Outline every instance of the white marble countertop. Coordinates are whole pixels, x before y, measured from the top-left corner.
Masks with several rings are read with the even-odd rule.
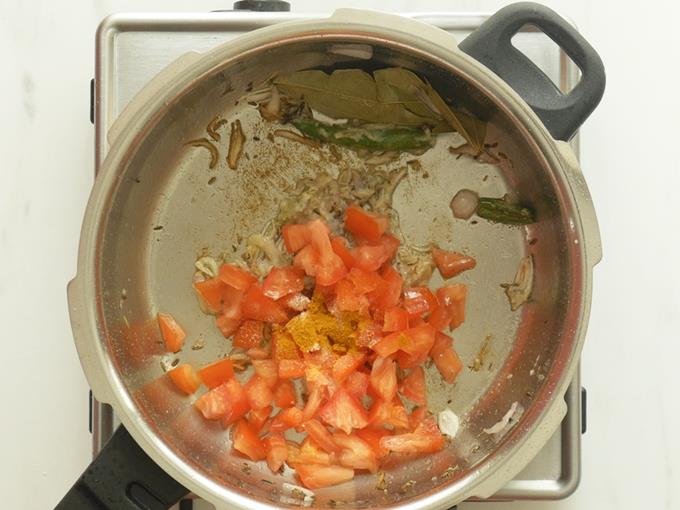
[[[582,165],[597,208],[605,255],[596,271],[591,321],[583,361],[583,383],[588,389],[588,431],[583,439],[583,473],[580,488],[567,501],[555,502],[487,504],[484,509],[680,509],[680,399],[677,394],[680,351],[680,169],[676,157],[680,106],[678,61],[680,57],[679,3],[670,1],[636,2],[633,8],[616,1],[556,0],[545,2],[572,18],[605,60],[609,86],[602,103],[582,129]],[[231,1],[127,0],[52,2],[4,2],[0,2],[0,129],[0,334],[4,364],[0,393],[5,404],[0,427],[0,486],[5,509],[51,509],[90,460],[90,439],[87,429],[87,386],[73,345],[67,312],[65,284],[74,275],[79,228],[93,176],[93,130],[88,118],[89,79],[93,76],[94,32],[101,18],[119,11],[206,10],[231,7]],[[493,11],[507,2],[492,0],[369,0],[292,0],[294,11],[330,10],[340,6],[358,6],[400,11]]]

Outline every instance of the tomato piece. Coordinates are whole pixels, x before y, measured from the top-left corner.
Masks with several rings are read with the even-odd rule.
[[[319,263],[319,254],[315,247],[310,244],[306,246],[295,255],[293,262],[294,267],[300,268],[309,276],[315,276]]]
[[[347,245],[347,240],[342,237],[333,237],[331,240],[331,246],[335,254],[339,256],[342,261],[347,268],[353,268],[356,262]]]
[[[323,450],[307,436],[298,449],[293,448],[289,449],[289,457],[288,462],[296,468],[298,464],[310,464],[329,465],[335,463],[335,456]]]
[[[400,274],[391,266],[386,266],[383,270],[381,274],[383,282],[377,289],[369,294],[369,299],[374,308],[384,310],[397,305],[401,296],[403,280]]]
[[[409,317],[409,313],[402,308],[394,306],[385,310],[383,320],[383,332],[393,332],[408,329]]]
[[[293,293],[302,291],[304,288],[304,272],[299,268],[291,266],[285,267],[273,267],[265,279],[262,287],[264,295],[272,299],[276,300]]]
[[[280,304],[263,294],[261,287],[258,285],[252,285],[247,291],[243,297],[242,308],[243,316],[248,319],[256,320],[273,323],[285,323],[288,319],[288,315]]]
[[[298,224],[287,224],[282,227],[282,234],[286,249],[290,254],[295,253],[302,249],[311,242],[311,238],[309,234],[309,231],[306,225]]]
[[[408,313],[410,319],[414,319],[422,316],[434,310],[438,305],[438,301],[435,295],[426,287],[414,287],[403,290],[403,307]]]
[[[157,318],[164,343],[167,351],[175,353],[181,350],[186,337],[186,333],[183,329],[177,322],[172,315],[163,313],[158,313]]]
[[[341,449],[335,442],[330,432],[316,419],[310,419],[303,424],[303,429],[308,433],[310,438],[321,448],[327,452],[332,453],[337,452]]]
[[[368,423],[368,417],[364,409],[356,398],[351,395],[343,388],[339,388],[335,392],[328,403],[320,410],[319,415],[326,423],[349,434],[353,428],[364,428]]]
[[[360,371],[355,371],[348,376],[345,382],[345,387],[348,392],[357,399],[361,399],[367,392],[369,383],[369,376],[367,373]]]
[[[369,410],[368,416],[370,425],[374,427],[387,426],[404,429],[408,428],[409,422],[408,414],[400,399],[396,398],[391,401],[385,401],[376,399]]]
[[[222,309],[221,314],[227,318],[237,320],[243,319],[242,306],[242,302],[246,291],[234,288],[225,284],[222,296]]]
[[[335,307],[340,311],[351,311],[364,313],[368,310],[369,302],[366,296],[357,290],[354,284],[349,279],[342,279],[335,284]]]
[[[354,434],[349,435],[339,432],[335,432],[332,437],[334,441],[341,449],[338,455],[338,460],[341,465],[355,469],[364,469],[374,473],[378,471],[378,463],[376,455],[370,444]]]
[[[371,347],[377,343],[382,337],[382,326],[374,322],[360,325],[357,337],[357,347]]]
[[[416,428],[413,432],[384,437],[380,441],[381,446],[391,451],[406,453],[432,453],[443,449],[445,442],[443,437],[436,424],[432,418],[425,418]]]
[[[247,396],[244,390],[236,379],[231,378],[219,386],[209,391],[201,396],[194,405],[199,409],[205,418],[210,420],[223,419],[223,424],[229,424],[239,419],[245,415],[250,408]]]
[[[426,405],[426,389],[425,376],[422,367],[416,366],[412,371],[401,383],[399,391],[403,396],[415,403],[422,406]]]
[[[435,342],[430,351],[430,355],[432,358],[443,379],[449,383],[453,383],[462,369],[463,365],[457,354],[453,349],[452,344],[452,338],[440,332],[437,332]]]
[[[378,241],[389,226],[389,219],[385,216],[380,215],[372,212],[366,211],[357,205],[351,205],[345,210],[344,225],[345,230],[349,232],[357,239],[364,239],[370,241]]]
[[[302,357],[298,347],[291,335],[285,331],[275,329],[272,333],[272,358],[279,362],[284,359],[293,360],[300,360]]]
[[[254,461],[262,460],[266,458],[266,451],[264,446],[257,433],[249,423],[245,420],[240,420],[234,428],[232,441],[234,449]]]
[[[257,320],[246,320],[240,325],[233,338],[233,346],[247,349],[259,347],[264,336],[264,323]]]
[[[263,347],[250,348],[245,352],[249,357],[254,360],[266,360],[271,358],[271,349],[269,345]]]
[[[247,395],[250,406],[253,409],[261,409],[270,405],[273,399],[273,394],[271,388],[263,378],[256,374],[255,373],[246,384],[244,388]]]
[[[380,268],[388,259],[388,255],[385,250],[384,246],[380,245],[361,245],[354,248],[350,251],[354,266],[368,272],[374,272]]]
[[[442,330],[446,328],[450,325],[453,315],[449,308],[445,306],[440,305],[435,308],[430,314],[426,322],[431,325],[435,330]]]
[[[276,361],[269,359],[257,360],[253,359],[252,363],[255,373],[256,374],[261,377],[270,388],[276,385],[278,378],[278,365]]]
[[[208,388],[216,388],[234,376],[233,366],[232,362],[229,358],[225,358],[204,367],[198,371],[198,376]]]
[[[220,267],[218,276],[221,281],[235,289],[242,290],[246,290],[253,284],[257,282],[257,278],[248,271],[247,270],[231,264],[224,264]]]
[[[304,361],[298,360],[292,360],[284,359],[279,362],[278,372],[278,376],[282,379],[286,379],[299,378],[305,376],[306,365]]]
[[[284,408],[296,406],[297,398],[295,388],[291,381],[287,380],[280,380],[274,388],[274,402],[278,408]]]
[[[365,294],[375,290],[383,283],[383,279],[375,272],[371,271],[367,271],[358,267],[352,267],[349,272],[347,277],[354,285],[358,293]]]
[[[202,281],[194,282],[194,288],[206,309],[215,314],[219,313],[222,308],[222,297],[225,285],[219,278],[213,278]]]
[[[441,288],[437,290],[437,296],[441,305],[447,307],[452,317],[449,327],[453,330],[462,324],[465,319],[465,307],[467,292],[467,287],[463,284],[453,284]]]
[[[386,358],[401,349],[408,348],[412,340],[409,335],[408,330],[404,331],[398,331],[387,335],[383,337],[370,347],[381,357]]]
[[[390,451],[380,446],[380,441],[383,437],[391,435],[392,432],[381,427],[367,427],[356,431],[356,435],[370,446],[378,460],[386,456]]]
[[[396,363],[390,358],[386,358],[378,357],[374,362],[371,370],[370,379],[370,387],[377,396],[379,398],[385,401],[392,401],[396,394],[397,390],[397,386]]]
[[[386,261],[391,261],[396,254],[401,243],[396,237],[390,234],[385,234],[380,238],[380,243],[383,247],[385,251]]]
[[[347,274],[347,270],[341,258],[333,251],[329,237],[329,228],[319,219],[310,221],[307,225],[311,236],[311,243],[318,255],[318,264],[314,271],[316,283],[325,286],[333,285],[341,279]]]
[[[323,387],[319,385],[314,385],[310,391],[302,413],[302,418],[305,422],[315,416],[323,400],[324,396],[324,392]]]
[[[366,358],[365,353],[359,351],[353,350],[341,356],[334,362],[332,372],[333,378],[337,383],[341,383],[360,367],[364,364]]]
[[[426,406],[421,406],[413,409],[412,413],[409,417],[409,426],[410,430],[414,431],[423,420],[427,417],[428,413]]]
[[[175,386],[183,392],[189,395],[193,394],[201,385],[201,381],[193,369],[190,364],[182,364],[167,373],[175,385]]]
[[[464,271],[474,268],[476,265],[476,260],[472,257],[460,253],[444,251],[436,247],[432,248],[432,256],[439,271],[444,278],[450,278],[455,276]]]
[[[216,318],[216,325],[217,327],[225,338],[229,338],[236,332],[242,321],[239,319],[232,319],[221,315]]]
[[[281,433],[272,433],[264,439],[263,444],[266,454],[267,463],[272,472],[277,473],[282,467],[288,456],[288,450],[285,438]]]
[[[297,474],[304,486],[310,489],[316,489],[340,484],[353,479],[354,475],[354,470],[350,468],[338,466],[311,464],[300,464],[295,466]]]
[[[430,350],[434,344],[436,331],[427,323],[411,328],[405,332],[411,340],[399,348],[408,354],[415,355],[421,355],[425,356]]]
[[[287,308],[295,312],[301,312],[307,309],[311,303],[311,299],[305,295],[301,292],[295,292],[282,297],[277,302],[281,304]]]
[[[273,419],[270,427],[270,431],[275,432],[282,432],[291,428],[297,428],[302,424],[303,418],[302,411],[296,407],[289,407],[280,411]]]
[[[246,418],[253,428],[259,433],[264,425],[270,417],[272,410],[272,406],[268,406],[260,409],[251,409],[248,413]]]

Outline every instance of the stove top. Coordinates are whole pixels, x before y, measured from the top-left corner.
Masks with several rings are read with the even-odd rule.
[[[283,21],[320,18],[323,14],[305,14],[282,12],[225,11],[208,13],[178,14],[120,14],[106,18],[99,27],[96,50],[96,75],[91,88],[91,114],[95,129],[95,151],[96,171],[105,157],[108,149],[107,134],[114,121],[132,98],[150,79],[175,59],[188,52],[203,52],[249,31]],[[580,479],[581,435],[585,430],[585,393],[580,384],[580,375],[578,371],[565,397],[568,412],[561,426],[538,455],[517,477],[489,500],[495,501],[563,499],[577,488]],[[566,93],[578,82],[579,71],[567,56],[545,35],[528,26],[513,38],[513,44],[530,58]],[[449,32],[460,42],[487,18],[486,14],[443,12],[439,13],[411,13],[402,15],[432,24]],[[119,423],[110,406],[98,402],[91,396],[90,426],[94,456],[108,440]],[[182,502],[180,508],[208,509],[212,507],[204,502]],[[578,134],[571,142],[578,156]]]

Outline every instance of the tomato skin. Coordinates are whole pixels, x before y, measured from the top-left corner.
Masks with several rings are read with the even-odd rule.
[[[365,353],[358,351],[351,351],[341,356],[334,362],[332,372],[334,380],[339,384],[346,380],[350,375],[363,365],[366,359]]]
[[[368,423],[368,417],[362,405],[351,395],[343,388],[338,388],[333,395],[328,403],[320,410],[319,415],[326,423],[349,434],[351,433],[353,428],[359,429],[365,427]]]
[[[384,401],[380,399],[376,399],[369,410],[368,416],[371,427],[383,427],[387,425],[391,426],[395,428],[404,429],[408,428],[409,423],[408,414],[405,408],[399,399],[396,397],[391,401]]]
[[[399,391],[401,395],[407,398],[413,402],[421,406],[426,406],[426,387],[424,371],[421,366],[416,366],[408,376],[401,383]]]
[[[436,247],[432,248],[432,256],[439,271],[444,278],[451,278],[467,270],[472,269],[476,266],[476,260],[472,257],[460,253],[444,251]]]
[[[265,279],[262,287],[264,295],[272,299],[277,300],[293,293],[302,291],[304,288],[304,273],[301,269],[291,266],[285,267],[273,267]]]
[[[453,383],[462,369],[463,365],[457,354],[453,349],[452,344],[452,338],[440,332],[437,332],[435,342],[430,351],[430,355],[438,369],[443,379],[449,383]]]
[[[202,395],[194,404],[207,420],[213,420],[222,419],[224,423],[228,424],[239,419],[247,413],[250,407],[246,393],[237,380],[232,378],[215,388]]]
[[[356,262],[347,245],[347,240],[340,236],[331,238],[331,246],[335,254],[339,256],[342,261],[347,268],[351,268],[355,267]]]
[[[242,311],[245,318],[264,322],[277,323],[285,323],[288,319],[288,315],[280,304],[265,295],[259,285],[252,285],[244,295],[242,303]]]
[[[345,387],[348,392],[358,400],[362,398],[367,393],[369,382],[369,375],[362,371],[355,371],[348,376],[345,382]]]
[[[355,434],[347,435],[341,432],[335,432],[332,437],[335,443],[339,445],[340,451],[338,455],[338,460],[341,465],[355,469],[364,469],[374,473],[378,471],[378,463],[376,455],[371,445]]]
[[[257,433],[249,423],[245,420],[239,420],[233,430],[233,448],[240,453],[255,461],[266,459],[266,451],[264,446],[258,437]]]
[[[400,307],[395,306],[385,310],[383,321],[383,332],[393,332],[408,329],[409,319],[409,315],[407,311]]]
[[[174,353],[181,350],[186,337],[186,333],[183,329],[177,322],[172,315],[163,313],[158,313],[157,318],[165,346],[168,351]]]
[[[390,358],[386,358],[378,357],[374,362],[371,370],[370,379],[370,387],[378,398],[387,401],[392,401],[396,394],[397,390],[397,386],[396,363]]]
[[[232,288],[240,290],[246,290],[253,284],[257,282],[257,278],[248,271],[237,266],[229,264],[224,264],[220,267],[218,276],[221,281]]]
[[[268,406],[260,409],[251,409],[247,414],[246,418],[252,427],[259,433],[271,415],[272,410],[272,406]]]
[[[251,378],[246,384],[244,388],[251,408],[256,410],[264,408],[270,405],[273,399],[273,396],[271,388],[263,378],[256,374],[251,377]]]
[[[374,427],[370,426],[356,431],[356,435],[368,444],[370,445],[378,461],[389,453],[390,451],[380,446],[380,440],[383,437],[392,435],[392,432],[382,427]]]
[[[452,317],[449,327],[452,331],[463,323],[465,319],[465,308],[467,292],[467,287],[463,284],[453,284],[441,288],[437,290],[437,296],[441,305],[447,308]]]
[[[167,373],[176,387],[187,395],[193,394],[201,385],[201,380],[189,364],[182,364]]]
[[[274,389],[274,402],[277,407],[282,408],[292,407],[296,405],[297,399],[295,388],[290,380],[279,380]]]
[[[207,387],[211,389],[219,386],[234,376],[233,366],[232,362],[228,357],[201,368],[198,372],[198,376]]]
[[[403,280],[400,274],[391,266],[386,266],[382,271],[381,275],[383,282],[377,289],[369,294],[369,299],[373,307],[384,310],[391,307],[397,306],[401,295]]]
[[[335,442],[330,432],[316,419],[310,419],[303,424],[303,429],[308,433],[310,438],[321,448],[327,452],[332,453],[338,452],[340,448]]]
[[[292,407],[283,409],[274,417],[270,426],[270,432],[282,432],[290,428],[298,428],[302,423],[302,411],[296,407]]]
[[[439,304],[435,295],[426,287],[414,287],[403,290],[403,307],[408,313],[410,319],[414,319],[422,316],[434,310]]]
[[[380,446],[391,451],[406,453],[432,453],[442,450],[445,444],[445,440],[433,419],[434,418],[425,418],[416,428],[413,432],[384,437],[380,441]]]
[[[193,285],[196,292],[201,300],[209,311],[214,314],[218,314],[222,308],[222,297],[225,285],[219,278],[211,278],[203,281],[195,282]]]
[[[241,324],[234,335],[233,340],[233,346],[247,349],[259,347],[264,337],[264,323],[257,320],[244,320]]]
[[[279,362],[278,374],[279,378],[284,379],[290,379],[303,377],[305,374],[306,365],[304,361],[298,360],[292,360],[284,359]]]
[[[268,387],[272,388],[276,385],[278,378],[278,365],[275,360],[268,359],[258,360],[253,358],[252,363],[255,373],[264,380]]]
[[[363,210],[359,205],[352,205],[345,210],[344,227],[350,233],[357,239],[363,239],[369,241],[378,241],[389,226],[389,219],[385,216]]]
[[[324,391],[323,387],[319,385],[316,385],[312,387],[302,412],[302,420],[306,421],[314,417],[322,402],[324,397]]]
[[[431,312],[426,322],[431,325],[435,330],[442,330],[448,327],[451,323],[453,315],[449,308],[445,306],[439,305]]]
[[[354,470],[350,468],[339,466],[331,466],[316,464],[300,464],[295,466],[297,474],[304,486],[310,489],[316,489],[341,484],[354,478]]]
[[[282,467],[288,456],[288,450],[285,438],[281,433],[272,433],[264,439],[263,444],[266,454],[267,463],[272,472],[277,473]]]

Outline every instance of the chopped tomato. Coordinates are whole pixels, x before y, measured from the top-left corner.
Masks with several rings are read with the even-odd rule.
[[[264,295],[272,299],[277,300],[290,294],[302,291],[304,288],[304,273],[301,269],[291,266],[285,267],[273,267],[265,279],[262,287]]]
[[[264,323],[257,320],[244,320],[236,332],[233,339],[233,346],[247,349],[259,347],[264,336]]]
[[[439,305],[431,313],[427,320],[428,324],[429,324],[436,330],[442,330],[446,328],[450,325],[453,315],[449,308],[445,306]]]
[[[377,397],[386,401],[391,401],[396,394],[397,386],[396,363],[390,358],[386,358],[378,357],[373,363],[370,378],[370,387]]]
[[[295,253],[301,250],[311,242],[311,238],[309,234],[309,231],[306,225],[296,224],[287,224],[282,227],[282,234],[285,246],[289,253]]]
[[[399,399],[395,397],[394,401],[384,401],[379,399],[375,400],[370,409],[368,415],[370,425],[374,427],[387,426],[403,429],[408,428],[409,422],[408,414],[405,408]]]
[[[193,369],[190,364],[181,364],[172,370],[167,372],[175,386],[183,392],[189,395],[194,393],[201,385],[201,381]]]
[[[333,251],[329,237],[329,230],[322,220],[317,219],[312,221],[307,224],[311,237],[311,243],[318,255],[318,264],[314,271],[316,283],[324,286],[333,285],[346,275],[347,270],[341,258]]]
[[[437,332],[435,342],[431,349],[430,354],[443,379],[449,383],[453,383],[462,369],[463,365],[457,354],[452,347],[452,338],[440,332]]]
[[[356,262],[347,245],[346,239],[339,237],[335,237],[331,239],[331,246],[336,255],[338,255],[344,264],[348,268],[353,268]]]
[[[232,378],[215,388],[202,395],[194,404],[201,412],[205,418],[210,420],[223,419],[223,423],[229,424],[239,419],[245,415],[250,408],[246,393],[236,379]]]
[[[242,306],[243,299],[246,291],[234,288],[225,284],[222,296],[222,307],[221,314],[227,318],[237,320],[243,319]]]
[[[329,402],[320,410],[319,415],[326,423],[349,434],[353,428],[364,428],[368,423],[368,418],[364,409],[357,399],[352,396],[343,388],[339,388],[333,395]]]
[[[270,388],[277,384],[278,377],[278,365],[275,360],[267,359],[259,360],[253,359],[252,363],[255,373],[256,374],[261,377]]]
[[[288,315],[280,304],[268,297],[262,292],[262,288],[258,285],[252,285],[244,295],[242,305],[242,311],[245,318],[266,322],[277,323],[282,323],[288,321]]]
[[[295,388],[291,381],[287,380],[280,380],[274,388],[274,402],[278,408],[285,408],[295,406],[297,402],[297,400]]]
[[[361,399],[367,392],[369,383],[369,376],[367,373],[360,371],[355,371],[348,376],[345,382],[345,387],[348,392],[357,399]]]
[[[334,441],[341,449],[338,455],[338,460],[341,465],[355,469],[365,469],[373,473],[377,472],[378,468],[378,463],[376,455],[370,444],[354,434],[347,435],[341,432],[335,432],[332,437]]]
[[[281,433],[272,433],[264,439],[263,443],[266,453],[267,463],[270,469],[275,473],[279,471],[286,460],[288,456],[288,450],[285,438]]]
[[[386,358],[401,349],[407,348],[413,342],[407,330],[405,331],[398,331],[387,335],[383,337],[370,347],[381,357]]]
[[[352,205],[345,210],[344,227],[350,233],[357,239],[364,239],[370,241],[378,241],[382,235],[387,229],[389,225],[389,219],[385,216],[364,210],[360,207],[356,205]]]
[[[380,324],[373,322],[366,324],[359,325],[359,330],[357,336],[357,347],[371,347],[377,343],[382,337],[382,328]]]
[[[248,271],[246,270],[231,264],[223,264],[219,270],[219,278],[221,281],[235,289],[242,290],[246,290],[253,284],[257,282],[257,278]]]
[[[426,387],[424,371],[421,366],[416,366],[412,371],[401,383],[399,391],[402,395],[418,405],[424,406],[426,403]]]
[[[233,446],[235,450],[254,461],[262,460],[266,458],[266,451],[264,446],[258,437],[257,431],[245,420],[239,420],[233,431]]]
[[[356,431],[356,435],[368,444],[369,444],[378,460],[386,456],[390,451],[380,446],[380,438],[391,435],[393,432],[381,427],[369,427]]]
[[[402,346],[401,349],[408,354],[415,355],[426,355],[430,350],[435,341],[435,337],[436,331],[428,324],[424,324],[411,328],[407,331],[410,341]]]
[[[296,466],[296,472],[302,483],[306,487],[310,489],[316,489],[341,484],[354,478],[354,470],[350,468],[339,466],[333,466],[309,464],[303,465],[301,464]]]
[[[388,255],[383,245],[361,245],[354,248],[350,251],[354,266],[369,272],[373,272],[379,269],[388,259]]]
[[[186,334],[182,327],[178,324],[172,315],[163,313],[158,313],[157,318],[161,332],[162,337],[166,348],[169,352],[177,352],[181,350],[186,336]]]
[[[204,367],[198,371],[198,376],[207,387],[212,389],[220,385],[230,379],[234,376],[233,366],[232,362],[229,358],[225,358]]]
[[[448,252],[435,247],[432,250],[432,256],[439,271],[444,278],[450,278],[455,276],[466,270],[473,269],[476,265],[476,260],[472,257],[455,252]]]
[[[308,244],[295,255],[293,262],[294,267],[300,268],[309,276],[315,276],[319,263],[319,254],[315,247],[310,244]]]
[[[426,287],[414,287],[403,290],[403,307],[408,312],[409,318],[414,319],[422,316],[434,310],[438,305],[437,297]]]
[[[302,443],[297,452],[289,450],[289,463],[294,464],[315,464],[328,465],[333,464],[335,460],[335,456],[323,450],[313,441],[308,436]]]
[[[282,432],[291,428],[299,427],[302,423],[302,411],[296,407],[289,407],[291,408],[282,409],[273,419],[270,428],[271,432]]]
[[[383,326],[383,332],[392,332],[404,330],[408,328],[409,316],[408,312],[402,308],[394,306],[384,311]]]
[[[401,296],[403,280],[400,274],[391,266],[386,266],[383,270],[381,274],[383,282],[377,289],[369,294],[369,299],[374,307],[383,310],[397,305]]]
[[[409,417],[409,427],[411,431],[415,430],[418,426],[425,418],[428,414],[427,408],[425,406],[421,406],[413,409],[412,413]]]
[[[269,345],[263,347],[258,347],[247,349],[246,353],[251,359],[256,360],[266,360],[271,358],[271,349]]]
[[[271,415],[272,410],[272,406],[268,406],[260,409],[251,409],[248,413],[246,418],[253,428],[259,433],[264,425],[267,421]]]
[[[467,287],[463,284],[453,284],[444,287],[437,290],[437,296],[441,305],[447,307],[452,316],[449,328],[454,329],[461,325],[465,319],[465,307],[467,291]]]
[[[301,360],[301,355],[297,345],[291,335],[284,331],[275,329],[272,333],[272,355],[273,359],[279,362],[284,359],[293,360]]]
[[[368,310],[369,302],[367,297],[363,294],[359,292],[351,280],[347,279],[342,279],[335,284],[335,307],[340,311],[348,311],[364,313]]]
[[[251,408],[256,409],[261,409],[270,405],[273,399],[273,394],[271,389],[265,380],[265,379],[256,374],[251,377],[251,378],[246,384],[244,388],[248,398]]]
[[[228,318],[221,314],[216,320],[216,325],[225,338],[229,338],[231,336],[236,332],[242,321],[239,319],[234,319]]]
[[[443,437],[436,424],[432,418],[425,418],[416,428],[413,432],[384,437],[380,441],[381,446],[391,451],[406,453],[432,453],[443,449],[445,442]]]
[[[334,362],[332,371],[334,380],[338,383],[342,383],[348,377],[360,367],[364,364],[366,357],[364,353],[355,350],[347,353],[341,356]]]
[[[359,293],[364,294],[373,291],[378,288],[383,281],[378,273],[364,270],[358,267],[352,267],[349,272],[347,278],[352,282]]]
[[[337,452],[341,449],[335,442],[330,432],[316,419],[310,419],[303,424],[303,429],[308,433],[310,438],[321,448],[330,453]]]
[[[304,376],[305,374],[306,365],[304,361],[298,360],[292,360],[284,359],[280,360],[278,370],[278,376],[282,379],[287,379],[298,378]]]
[[[396,254],[401,243],[397,238],[390,234],[385,234],[380,238],[380,243],[383,247],[385,251],[386,261],[391,260]]]
[[[213,278],[193,283],[194,287],[199,297],[207,309],[212,313],[216,314],[220,312],[222,308],[222,297],[225,285],[219,278]]]
[[[301,312],[307,309],[311,303],[311,299],[305,295],[301,292],[294,292],[283,297],[277,301],[290,310],[297,312]]]

